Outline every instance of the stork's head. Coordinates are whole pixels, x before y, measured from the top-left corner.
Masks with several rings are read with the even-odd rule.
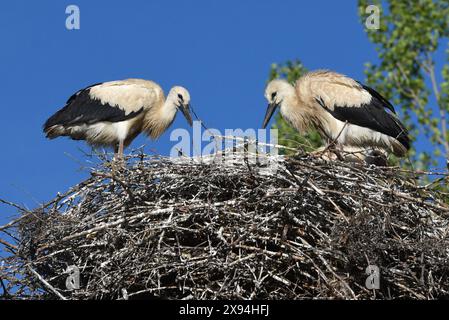
[[[190,126],[194,125],[193,124],[192,119],[190,112],[190,95],[188,91],[184,87],[178,86],[174,86],[170,91],[169,96],[168,94],[168,99],[172,101],[177,108],[181,110],[186,119]]]
[[[268,105],[262,128],[266,128],[266,127],[272,116],[278,107],[282,107],[283,102],[290,99],[295,95],[294,87],[285,80],[281,79],[277,79],[268,83],[265,92],[265,97],[268,101]]]

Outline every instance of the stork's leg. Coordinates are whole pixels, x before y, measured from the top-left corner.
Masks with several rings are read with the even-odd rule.
[[[124,141],[121,140],[119,143],[118,153],[121,160],[122,158],[123,160],[124,146]]]
[[[123,141],[119,141],[119,143],[115,146],[114,151],[114,157],[112,167],[112,173],[114,176],[118,170],[123,163],[123,159],[124,143]]]
[[[339,150],[336,149],[334,145],[330,144],[323,146],[311,152],[312,156],[320,158],[324,160],[330,161],[335,160],[342,160]]]
[[[114,159],[117,159],[119,150],[119,144],[116,144],[114,148]]]
[[[124,142],[123,141],[119,141],[119,143],[115,146],[114,151],[114,160],[116,160],[118,161],[123,159],[124,146]]]

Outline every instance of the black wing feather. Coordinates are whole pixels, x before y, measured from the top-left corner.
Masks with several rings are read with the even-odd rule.
[[[88,91],[93,87],[99,85],[103,84],[105,82],[101,82],[99,83],[93,84],[85,88],[80,90],[75,93],[67,100],[66,105],[70,104],[73,101],[77,98],[80,93]]]
[[[96,86],[93,85],[79,91],[70,97],[64,107],[47,120],[44,126],[44,131],[55,125],[70,126],[85,124],[92,124],[103,121],[114,122],[120,122],[135,117],[143,111],[143,107],[139,110],[128,114],[123,110],[117,107],[114,107],[108,104],[103,104],[100,100],[92,98],[89,93],[91,87]]]
[[[396,112],[393,105],[378,92],[372,88],[365,85],[357,81],[362,87],[364,89],[370,93],[371,95],[372,96],[378,100],[383,103],[384,107],[388,108],[390,110],[394,113],[396,114]]]
[[[383,98],[381,99],[377,97],[378,93],[375,95],[372,94],[372,98],[369,104],[364,104],[358,107],[338,106],[333,106],[333,110],[325,105],[323,100],[320,98],[315,99],[323,108],[334,116],[338,120],[374,130],[395,138],[408,150],[410,147],[410,142],[406,128],[404,126],[395,115],[385,110],[385,108],[392,109],[394,110],[393,106]]]

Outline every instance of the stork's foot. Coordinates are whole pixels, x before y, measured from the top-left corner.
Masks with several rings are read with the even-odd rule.
[[[383,152],[379,150],[369,150],[363,149],[356,147],[345,146],[341,148],[322,147],[316,150],[311,153],[313,156],[318,157],[324,160],[329,161],[333,161],[338,160],[353,163],[381,166],[387,166],[387,155]]]
[[[388,166],[388,160],[386,154],[378,150],[372,150],[366,154],[365,161],[366,164],[369,165],[381,166],[385,167]]]
[[[331,146],[323,146],[311,152],[310,154],[315,157],[328,161],[333,161],[338,160],[343,161],[344,159],[340,151],[340,150],[337,149]]]
[[[342,150],[341,152],[343,160],[343,161],[347,162],[363,164],[366,157],[366,150],[363,150],[359,148],[357,148],[345,146]]]
[[[363,149],[356,147],[345,146],[342,151],[342,154],[344,158],[344,161],[348,162],[364,164],[369,165],[383,166],[387,166],[387,154],[381,150],[373,149]]]
[[[111,163],[111,168],[113,176],[114,175],[119,174],[124,171],[124,170],[126,167],[126,162],[123,157],[114,157],[114,158]]]
[[[117,153],[115,153],[113,158],[104,165],[107,168],[109,168],[112,175],[116,175],[121,173],[122,172],[123,172],[126,167],[126,161],[124,158],[124,157]]]

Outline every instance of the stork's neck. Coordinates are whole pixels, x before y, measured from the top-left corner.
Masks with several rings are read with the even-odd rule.
[[[176,98],[173,94],[169,94],[167,97],[160,110],[160,117],[167,121],[172,121],[176,114],[178,108],[177,107],[176,102],[177,104],[177,100]]]
[[[288,87],[288,92],[284,92],[282,102],[281,100],[280,107],[280,111],[283,117],[290,122],[294,121],[296,117],[296,114],[299,110],[299,100],[293,87],[289,88]]]
[[[174,100],[168,98],[164,100],[160,100],[158,105],[150,109],[146,114],[143,123],[143,130],[153,139],[158,138],[170,125],[173,121],[175,117],[177,109],[176,105]]]
[[[302,132],[307,129],[306,116],[307,111],[304,105],[302,100],[297,96],[295,92],[287,96],[282,100],[280,107],[280,111],[284,119],[299,131]]]

